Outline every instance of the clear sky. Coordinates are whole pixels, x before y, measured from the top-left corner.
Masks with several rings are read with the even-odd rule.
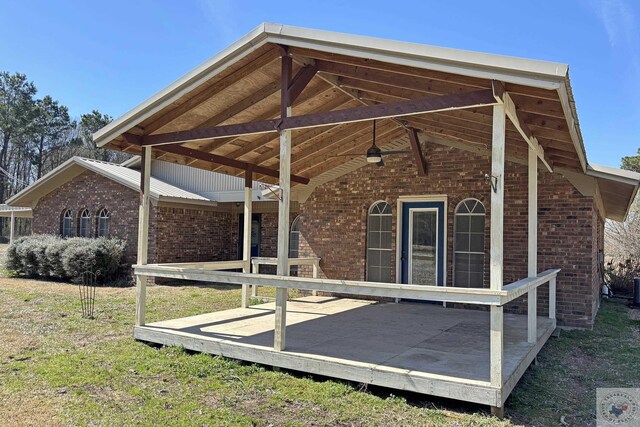
[[[95,109],[116,117],[137,105],[264,21],[456,48],[568,63],[589,162],[619,167],[621,156],[634,154],[640,145],[640,1],[634,0],[466,0],[365,1],[329,0],[302,1],[164,0],[52,1],[0,0],[0,70],[25,73],[39,88],[39,96],[50,95],[69,107],[74,117]]]

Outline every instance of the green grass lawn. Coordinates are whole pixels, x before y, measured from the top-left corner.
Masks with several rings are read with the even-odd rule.
[[[560,338],[551,340],[540,356],[540,364],[529,370],[507,403],[506,420],[500,421],[486,414],[486,408],[390,390],[365,388],[355,384],[301,375],[202,354],[190,354],[178,348],[155,348],[131,339],[135,290],[131,288],[99,288],[95,320],[81,320],[77,286],[0,277],[0,425],[76,425],[345,426],[527,425],[561,425],[561,418],[569,425],[594,425],[595,388],[599,386],[628,386],[640,384],[640,321],[630,319],[628,310],[620,304],[604,303],[595,331],[563,332]],[[233,287],[153,286],[148,289],[148,321],[179,317],[236,307],[240,300],[240,290]]]

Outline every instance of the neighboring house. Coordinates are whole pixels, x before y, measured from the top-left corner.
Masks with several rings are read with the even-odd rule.
[[[139,264],[135,270],[139,293],[135,338],[351,380],[488,404],[500,415],[505,399],[557,326],[591,328],[599,306],[604,220],[624,220],[640,184],[640,175],[588,162],[566,65],[264,23],[240,40],[94,135],[97,145],[141,154],[145,160],[157,157],[246,178],[246,197],[251,195],[251,179],[278,184],[278,276],[247,274],[246,262],[194,263],[187,266]],[[242,308],[172,321],[145,324],[144,294],[147,277],[179,277],[243,285]],[[300,267],[298,278],[287,277],[290,199],[299,203],[300,217],[294,224],[295,263],[312,256],[321,258],[319,278],[308,278],[307,266]],[[313,296],[287,302],[289,288],[405,302],[373,305],[368,301]],[[248,306],[249,286],[276,286],[275,305]],[[196,249],[203,244],[195,236],[184,243]],[[223,271],[233,266],[245,266],[245,273]],[[469,304],[486,309],[468,311]],[[415,304],[417,299],[439,304]]]
[[[149,262],[211,261],[237,259],[241,251],[241,223],[243,196],[243,179],[181,165],[154,160],[152,164],[150,191],[152,204],[149,226]],[[66,237],[81,236],[86,237],[109,236],[127,240],[126,253],[127,261],[133,263],[136,257],[140,181],[139,158],[134,158],[120,165],[78,157],[69,160],[8,200],[9,205],[31,207],[29,213],[32,217],[32,233],[37,234],[54,234]],[[262,184],[255,182],[254,187],[258,195],[254,199],[253,226],[256,234],[252,251],[255,256],[275,256],[274,241],[277,237],[277,204],[261,193]]]

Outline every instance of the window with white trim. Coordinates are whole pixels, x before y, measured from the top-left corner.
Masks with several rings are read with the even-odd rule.
[[[91,221],[90,216],[88,209],[83,209],[79,215],[78,232],[78,237],[90,237],[90,231],[91,227],[90,222]]]
[[[484,240],[486,211],[484,206],[478,199],[466,199],[459,203],[455,210],[454,237],[454,286],[472,288],[483,288],[484,280]]]
[[[97,228],[96,233],[97,237],[109,237],[110,217],[110,213],[105,207],[99,211],[97,221]]]
[[[300,216],[297,216],[293,221],[291,226],[289,240],[289,258],[299,258],[300,234]],[[297,275],[298,270],[298,266],[291,266],[290,271],[292,275]]]
[[[62,213],[61,226],[61,236],[64,238],[72,237],[72,223],[73,217],[71,209],[67,209]]]
[[[373,204],[370,208],[368,213],[367,230],[367,244],[366,275],[368,281],[379,282],[391,282],[392,232],[392,211],[390,205],[382,201]]]

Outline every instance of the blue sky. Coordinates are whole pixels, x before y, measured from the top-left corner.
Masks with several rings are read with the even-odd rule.
[[[39,88],[41,96],[48,94],[68,106],[74,116],[96,109],[116,117],[129,110],[261,23],[266,21],[471,50],[568,63],[589,161],[618,167],[621,156],[634,154],[640,145],[640,2],[633,0],[494,1],[490,0],[449,1],[348,1],[320,0],[312,1],[153,0],[65,1],[0,0],[0,70],[25,73]]]

